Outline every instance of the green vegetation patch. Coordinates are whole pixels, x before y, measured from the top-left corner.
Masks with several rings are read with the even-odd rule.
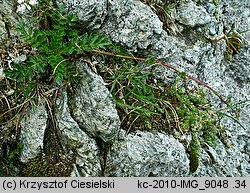
[[[4,77],[1,77],[1,81],[0,86],[1,90],[0,107],[0,126],[7,127],[7,122],[16,121],[16,128],[19,128],[19,122],[23,114],[30,105],[37,106],[39,99],[44,99],[49,116],[48,123],[53,122],[53,124],[47,124],[46,133],[51,134],[50,141],[46,139],[43,146],[51,150],[44,149],[45,157],[37,157],[29,161],[24,168],[24,175],[31,176],[60,176],[60,164],[64,162],[63,158],[59,160],[50,160],[51,157],[58,157],[66,156],[62,149],[55,149],[60,146],[54,146],[46,147],[50,144],[60,144],[60,135],[54,135],[51,133],[57,133],[58,128],[53,114],[54,110],[55,99],[61,88],[69,87],[73,84],[77,83],[81,76],[76,67],[75,61],[80,60],[80,57],[87,57],[93,49],[103,49],[111,43],[106,36],[98,34],[85,32],[77,29],[78,18],[73,15],[67,15],[63,8],[56,6],[49,0],[40,0],[38,5],[32,6],[28,17],[21,21],[17,29],[20,41],[18,46],[27,47],[29,51],[26,54],[27,58],[25,61],[11,65],[4,65]],[[4,168],[0,170],[1,176],[9,175],[5,170],[12,168],[13,152],[7,152],[6,156],[4,152],[6,148],[2,146],[1,151],[4,156],[1,156],[2,161],[0,163]],[[52,155],[46,155],[46,152],[56,152]],[[41,172],[34,172],[35,168],[39,168]],[[55,164],[59,164],[58,168],[50,166]],[[69,170],[67,174],[63,174],[64,177],[69,175]],[[14,156],[18,158],[15,152]],[[58,155],[59,151],[62,155]],[[40,166],[44,166],[43,170]],[[18,134],[21,131],[17,130]],[[35,167],[36,163],[38,167]]]
[[[221,115],[218,110],[212,108],[206,98],[206,94],[201,88],[195,87],[190,88],[190,83],[185,73],[180,73],[172,83],[167,83],[162,79],[156,79],[154,71],[154,65],[162,65],[152,57],[146,58],[135,58],[127,54],[124,50],[110,42],[106,36],[94,33],[84,32],[77,28],[78,18],[73,15],[68,15],[64,12],[63,8],[55,6],[50,0],[40,0],[38,6],[32,6],[29,21],[20,22],[18,29],[23,45],[31,48],[24,62],[14,64],[12,68],[5,66],[4,72],[5,76],[1,82],[0,87],[5,90],[11,88],[14,93],[0,99],[2,105],[4,110],[0,112],[0,120],[4,118],[8,113],[8,119],[13,118],[22,112],[31,104],[35,105],[40,97],[46,99],[48,108],[53,113],[53,95],[56,99],[56,91],[60,91],[60,87],[75,85],[81,77],[74,62],[76,61],[97,58],[101,55],[102,61],[105,61],[106,69],[100,72],[106,82],[115,101],[119,115],[122,121],[121,127],[127,131],[127,133],[137,130],[157,131],[167,133],[172,135],[185,145],[190,158],[190,171],[194,173],[199,165],[199,159],[202,142],[215,147],[217,140],[223,136],[224,130],[220,123]],[[28,161],[24,167],[24,175],[29,176],[56,176],[61,175],[68,176],[73,162],[67,160],[63,165],[63,158],[60,163],[68,169],[66,173],[62,174],[60,168],[54,168],[50,166],[53,161],[47,159],[52,155],[39,156]],[[5,162],[0,162],[1,165],[11,164],[14,153],[8,156],[11,161]],[[191,136],[191,141],[183,140],[183,136]],[[7,175],[4,170],[0,170],[1,175]],[[51,127],[56,126],[56,123],[52,122]],[[59,128],[50,128],[52,132]],[[104,49],[109,50],[104,53]],[[51,119],[54,116],[50,114]]]
[[[61,155],[61,161],[57,163],[51,163],[48,158],[44,155],[39,155],[35,157],[30,159],[25,163],[23,167],[22,176],[31,177],[70,177],[71,173],[73,169],[73,164],[76,162],[75,157],[70,158],[70,159],[66,157],[63,155]]]
[[[114,65],[108,67],[109,71],[105,73],[105,77],[116,103],[119,114],[122,121],[121,127],[127,131],[127,133],[137,130],[158,131],[162,131],[171,134],[186,146],[188,154],[190,154],[190,167],[193,173],[197,168],[199,163],[198,159],[200,155],[201,144],[205,143],[211,146],[215,146],[217,141],[224,132],[224,128],[220,124],[220,116],[215,108],[214,110],[206,99],[206,94],[202,89],[194,87],[190,88],[190,81],[184,77],[184,73],[179,74],[173,82],[167,84],[161,79],[155,79],[153,69],[154,65],[145,66],[145,62],[135,62],[122,59],[118,62],[117,60],[113,63]],[[193,138],[191,141],[185,140],[184,136],[189,135]]]
[[[19,171],[18,172],[18,167],[20,167],[20,162],[19,158],[23,145],[20,143],[14,145],[13,143],[11,148],[7,143],[3,143],[0,149],[0,177],[13,177],[18,175]]]

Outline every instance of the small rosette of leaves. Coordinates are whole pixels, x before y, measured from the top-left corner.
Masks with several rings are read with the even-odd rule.
[[[86,33],[82,34],[80,30],[76,29],[78,18],[74,15],[66,15],[60,6],[57,10],[51,6],[52,11],[47,12],[52,15],[36,16],[36,19],[31,19],[31,23],[21,22],[17,29],[20,33],[20,37],[25,43],[31,45],[32,51],[27,60],[19,64],[14,64],[14,70],[10,70],[6,71],[6,75],[20,83],[26,83],[29,81],[42,82],[52,80],[59,84],[60,84],[64,81],[71,81],[77,78],[78,73],[73,61],[88,52],[98,49],[103,49],[112,44],[106,36],[93,33],[88,34]],[[35,28],[36,24],[40,27]]]

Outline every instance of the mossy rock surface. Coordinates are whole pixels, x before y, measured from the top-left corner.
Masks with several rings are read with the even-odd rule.
[[[52,163],[48,160],[46,156],[42,156],[40,155],[30,159],[29,161],[24,164],[23,171],[23,176],[32,177],[67,177],[71,176],[72,168],[73,170],[73,165],[75,161],[75,156],[74,156],[70,158],[63,155],[62,154],[61,161],[56,163]]]

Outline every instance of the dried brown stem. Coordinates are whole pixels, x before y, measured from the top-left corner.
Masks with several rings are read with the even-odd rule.
[[[230,106],[228,102],[224,100],[222,96],[217,93],[214,89],[205,83],[197,79],[190,75],[185,73],[185,76],[190,79],[203,86],[207,88],[208,89],[219,98],[222,102],[228,106]],[[110,56],[112,56],[127,59],[133,59],[139,61],[146,61],[147,59],[148,58],[143,58],[131,56],[127,56],[123,55],[115,54],[111,52],[108,52],[100,50],[93,50],[93,52]],[[164,66],[178,73],[182,72],[181,71],[174,67],[168,64],[164,63],[160,61],[156,61],[155,64],[159,64]]]

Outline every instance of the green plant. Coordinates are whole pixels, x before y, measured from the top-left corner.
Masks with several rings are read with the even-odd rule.
[[[19,155],[22,149],[23,145],[20,143],[18,143],[16,147],[12,150],[8,152],[7,147],[2,147],[0,150],[0,176],[3,177],[12,176],[16,176],[17,174],[16,168],[18,165],[19,159]],[[7,154],[3,153],[7,151]]]
[[[201,144],[205,143],[211,146],[216,146],[216,140],[220,139],[219,135],[225,132],[219,121],[217,111],[211,108],[208,101],[207,102],[205,92],[201,89],[197,88],[189,89],[189,82],[184,72],[179,74],[179,75],[172,84],[167,84],[162,80],[159,79],[155,80],[153,74],[151,73],[155,63],[155,59],[146,60],[146,62],[152,65],[145,65],[145,61],[138,63],[131,60],[117,59],[108,68],[108,75],[106,71],[105,77],[116,103],[118,111],[122,121],[122,126],[128,133],[137,130],[162,131],[171,134],[176,138],[181,140],[183,135],[189,135],[193,138],[190,144],[186,141],[187,151],[190,156],[190,164],[191,172],[196,171],[199,163],[198,159],[200,155]]]
[[[215,5],[215,16],[216,20],[220,21],[219,20],[219,0],[213,0],[213,4]]]
[[[151,125],[152,117],[158,116],[161,108],[157,101],[157,99],[154,95],[154,91],[152,87],[147,85],[146,81],[148,81],[150,74],[148,73],[143,73],[139,66],[134,66],[128,61],[123,61],[119,66],[114,72],[110,78],[112,82],[112,86],[111,91],[116,100],[117,105],[122,108],[127,112],[125,119],[123,121],[124,124],[130,123],[130,127],[135,126],[139,121],[139,124],[142,120],[145,124],[140,124],[136,126],[140,127],[144,126],[150,129],[152,129]]]
[[[24,164],[22,172],[22,175],[28,177],[67,177],[71,176],[71,174],[73,167],[74,162],[75,164],[76,158],[75,156],[71,158],[61,155],[62,156],[61,161],[55,164],[54,163],[50,163],[49,159],[45,156],[43,155],[39,155],[35,157],[30,159]]]
[[[239,53],[239,49],[242,44],[240,36],[238,32],[236,32],[232,29],[227,33],[226,33],[224,38],[226,41],[227,47],[227,51],[230,55],[237,54]]]
[[[94,34],[83,34],[74,28],[78,20],[76,16],[73,15],[69,16],[64,13],[62,9],[57,9],[51,6],[47,5],[46,17],[51,19],[40,19],[46,16],[38,15],[38,19],[34,20],[29,26],[26,26],[27,22],[21,22],[17,29],[20,33],[20,36],[26,44],[30,44],[35,51],[25,62],[19,64],[15,64],[14,70],[10,70],[4,73],[9,77],[14,79],[18,82],[35,82],[52,80],[59,84],[61,84],[63,80],[67,80],[71,81],[78,75],[76,67],[72,64],[72,59],[77,57],[84,52],[89,52],[95,49],[103,48],[111,43],[107,39],[105,36]],[[39,23],[40,27],[35,29],[33,26]]]
[[[231,27],[229,31],[223,36],[223,38],[226,42],[227,50],[225,54],[229,60],[233,60],[233,56],[236,54],[239,54],[240,48],[244,47],[245,45],[249,44],[249,41],[245,38],[244,38],[243,34],[250,31],[248,30],[250,29],[243,31],[238,31],[234,28],[236,28],[236,24],[234,22]]]
[[[118,111],[122,121],[122,127],[127,130],[127,133],[137,129],[150,130],[155,130],[167,132],[171,134],[182,141],[182,135],[186,134],[192,137],[191,143],[185,145],[190,158],[190,171],[195,172],[199,165],[199,158],[202,144],[207,144],[211,146],[216,146],[218,138],[228,147],[232,146],[225,134],[225,129],[221,123],[222,117],[226,116],[231,118],[237,123],[242,126],[233,116],[223,113],[222,110],[212,108],[206,98],[206,94],[202,89],[198,88],[189,89],[189,82],[186,80],[192,80],[208,89],[220,99],[223,103],[227,105],[226,109],[238,116],[239,112],[235,109],[231,102],[225,100],[212,88],[208,85],[198,80],[190,75],[180,71],[173,67],[160,61],[157,61],[153,58],[141,58],[130,56],[96,50],[93,52],[115,57],[114,61],[107,60],[112,64],[105,70],[103,77],[110,86],[110,89],[116,102]],[[163,80],[155,80],[152,68],[156,65],[162,65],[179,73],[179,76],[172,85],[164,83]]]
[[[48,0],[40,0],[38,6],[32,7],[31,17],[28,25],[26,21],[19,24],[18,30],[25,45],[29,45],[32,49],[26,61],[14,65],[13,69],[5,69],[6,79],[15,83],[10,84],[15,87],[15,93],[12,99],[20,103],[14,108],[23,107],[26,102],[35,101],[40,89],[44,98],[47,91],[49,93],[54,90],[65,85],[73,84],[81,77],[74,62],[82,57],[88,57],[88,55],[101,54],[106,59],[110,66],[103,74],[117,105],[118,112],[122,120],[122,127],[127,129],[127,133],[137,129],[162,131],[170,133],[178,139],[185,134],[190,135],[192,140],[187,150],[190,156],[191,163],[190,167],[192,172],[196,170],[199,164],[198,159],[200,155],[201,144],[205,142],[211,146],[215,145],[220,133],[224,131],[217,118],[217,111],[211,108],[205,96],[205,92],[198,88],[189,89],[187,78],[194,81],[207,88],[220,98],[221,101],[228,105],[228,102],[224,100],[221,96],[210,87],[204,83],[185,73],[182,73],[177,69],[169,65],[156,60],[152,57],[146,58],[140,58],[126,55],[119,47],[112,44],[106,36],[92,33],[88,33],[78,30],[76,26],[78,21],[77,17],[73,15],[67,15],[61,7],[56,7]],[[178,73],[179,77],[171,84],[166,84],[162,79],[156,80],[152,72],[155,65],[162,65]],[[27,175],[37,175],[35,165],[40,165],[43,158],[37,157],[36,159],[30,160],[31,168],[26,168]],[[116,54],[102,50],[107,48],[116,52]],[[51,169],[49,162],[45,169],[45,173]],[[48,105],[50,110],[53,113],[53,107]],[[111,55],[113,58],[106,57]]]
[[[64,150],[60,148],[61,139],[56,126],[54,115],[54,99],[58,90],[64,86],[70,86],[79,80],[81,76],[74,61],[83,57],[87,57],[93,49],[103,49],[112,44],[105,35],[84,32],[76,28],[78,19],[75,15],[68,15],[64,12],[63,8],[55,6],[50,0],[40,0],[38,6],[31,6],[30,19],[20,22],[17,29],[19,33],[19,37],[22,41],[22,45],[30,47],[30,51],[27,55],[27,59],[23,62],[14,64],[13,67],[5,66],[4,70],[5,78],[4,76],[5,83],[1,86],[6,88],[4,89],[13,88],[14,92],[8,97],[0,98],[0,108],[3,104],[3,113],[1,107],[0,118],[1,123],[10,121],[17,117],[21,117],[22,112],[32,103],[35,107],[41,97],[45,100],[49,116],[46,131],[46,139],[51,139],[44,142],[44,148],[45,158],[39,162],[40,157],[33,160],[29,160],[30,166],[25,167],[24,172],[28,175],[41,175],[45,176],[66,175],[68,176],[72,168],[68,159],[64,159],[65,154]],[[62,174],[60,163],[62,163],[70,169],[64,174]],[[43,162],[46,163],[41,171],[33,166],[37,164],[39,168]],[[57,168],[52,166],[59,163]],[[53,143],[53,147],[46,147]],[[53,150],[57,152],[52,154]],[[57,159],[53,160],[56,156]]]
[[[243,34],[249,31],[249,29],[244,31],[242,31],[240,32],[235,29],[236,28],[235,23],[233,23],[229,31],[224,34],[220,36],[213,37],[207,36],[206,38],[214,42],[217,42],[221,40],[225,40],[226,45],[227,49],[225,53],[227,59],[232,60],[234,55],[239,53],[240,48],[247,44],[249,44],[249,41],[245,38],[244,38]]]
[[[14,64],[13,69],[6,66],[4,71],[8,85],[6,85],[6,89],[10,87],[16,92],[12,96],[12,101],[19,101],[19,104],[15,103],[18,106],[11,106],[3,113],[5,114],[25,106],[25,103],[35,103],[41,91],[45,93],[52,91],[61,87],[64,85],[70,85],[78,81],[81,77],[74,62],[78,58],[83,57],[95,49],[103,49],[110,45],[111,43],[105,35],[83,32],[76,28],[78,18],[74,15],[67,15],[62,7],[55,7],[50,0],[40,0],[38,6],[31,6],[31,9],[29,21],[21,21],[17,28],[23,46],[27,46],[31,48],[31,50],[27,56],[27,60],[23,62]],[[11,101],[6,101],[6,102],[11,104]],[[3,117],[2,113],[0,116]]]
[[[180,33],[171,15],[172,10],[174,9],[177,4],[178,3],[174,0],[175,1],[163,1],[145,0],[141,0],[144,4],[148,5],[152,10],[158,17],[163,24],[163,29],[168,33],[174,35],[180,34]]]

